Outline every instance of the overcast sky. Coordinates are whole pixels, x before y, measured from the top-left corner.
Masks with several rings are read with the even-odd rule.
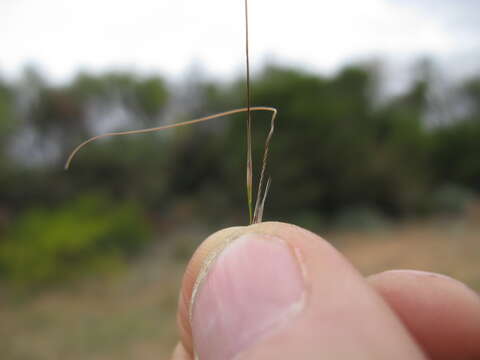
[[[244,37],[243,0],[142,0],[130,1],[108,0],[0,0],[0,73],[8,77],[17,76],[25,64],[35,64],[56,82],[66,80],[79,70],[100,71],[113,68],[131,69],[143,72],[159,72],[172,77],[181,77],[194,64],[200,64],[211,76],[224,77],[240,73],[244,66]],[[480,40],[480,0],[346,0],[324,1],[300,0],[250,0],[252,62],[257,69],[267,61],[299,65],[316,71],[331,72],[347,62],[372,58],[381,58],[403,67],[417,57],[432,56],[453,74],[462,74],[479,70]]]

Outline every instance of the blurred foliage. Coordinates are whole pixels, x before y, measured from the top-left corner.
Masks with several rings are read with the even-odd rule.
[[[29,288],[102,270],[116,268],[125,260],[137,253],[151,237],[151,231],[137,205],[129,203],[116,204],[98,194],[83,197],[57,209],[42,208],[29,210],[19,217],[7,232],[4,240],[0,245],[0,276],[10,282],[14,287]]]
[[[430,137],[422,122],[422,116],[425,105],[425,85],[416,83],[409,92],[380,107],[375,104],[374,92],[376,76],[372,71],[358,67],[346,68],[333,78],[324,78],[293,69],[269,67],[254,85],[256,103],[272,105],[278,108],[280,113],[272,146],[270,167],[274,183],[268,205],[269,212],[281,218],[307,209],[333,216],[345,207],[360,204],[375,207],[397,216],[412,214],[419,210],[430,179],[429,165]],[[236,151],[227,159],[222,159],[230,178],[240,188],[243,180],[238,165],[244,151],[244,142],[232,140],[242,134],[244,124],[238,121],[233,123],[226,141],[234,142]],[[263,139],[266,130],[266,126],[258,126],[254,139]],[[256,124],[268,122],[268,118],[255,113]],[[262,141],[256,140],[255,152],[259,154],[263,145]],[[237,95],[241,84],[232,90],[232,98]]]
[[[12,111],[13,103],[12,105],[13,97],[11,91],[6,84],[0,82],[0,135],[6,136],[4,135],[8,133],[8,131],[12,129],[13,125],[13,116]]]
[[[432,205],[436,212],[443,215],[460,216],[465,214],[470,206],[474,204],[475,198],[475,194],[467,188],[456,185],[446,184],[446,185],[439,187],[434,193],[432,197]]]
[[[148,238],[143,218],[154,219],[160,232],[192,218],[213,227],[244,224],[247,220],[245,193],[245,114],[161,133],[108,139],[90,145],[80,152],[67,173],[61,169],[69,151],[82,140],[99,133],[122,129],[135,129],[175,122],[244,106],[244,80],[223,83],[200,78],[170,87],[162,77],[123,72],[96,74],[82,73],[67,83],[53,86],[34,69],[30,68],[15,82],[0,81],[0,256],[4,278],[26,283],[45,282],[86,268],[130,252],[131,240]],[[273,181],[265,212],[266,218],[323,226],[383,226],[393,219],[461,212],[480,190],[480,78],[467,79],[462,85],[450,87],[449,105],[461,110],[442,115],[442,122],[427,122],[432,115],[432,94],[436,92],[435,74],[427,63],[422,63],[409,87],[402,93],[389,97],[381,96],[382,85],[378,67],[371,65],[351,65],[328,77],[297,69],[270,65],[257,75],[252,86],[255,105],[275,106],[279,111],[268,168]],[[259,173],[265,137],[269,127],[269,114],[257,112],[253,116],[255,171]],[[104,199],[115,199],[115,204],[142,204],[143,210],[127,205],[114,205]],[[84,195],[98,193],[98,199]]]
[[[7,158],[5,153],[6,151],[6,144],[8,140],[8,136],[10,135],[14,128],[13,103],[13,95],[11,89],[5,84],[0,80],[0,172],[4,172],[4,168],[6,165]]]
[[[344,231],[367,231],[372,230],[385,229],[389,227],[390,223],[389,221],[381,212],[374,208],[357,206],[359,207],[348,208],[344,209],[337,217],[335,220],[334,225],[337,230]]]

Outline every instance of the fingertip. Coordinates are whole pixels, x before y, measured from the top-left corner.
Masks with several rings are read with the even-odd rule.
[[[368,277],[368,281],[385,300],[396,313],[418,342],[433,360],[453,359],[480,359],[480,298],[474,291],[459,281],[444,275],[428,272],[408,270],[392,270]]]

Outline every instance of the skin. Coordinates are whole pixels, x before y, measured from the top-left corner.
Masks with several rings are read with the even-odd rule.
[[[268,336],[260,338],[256,344],[240,355],[238,359],[309,359],[328,358],[340,360],[345,359],[426,359],[441,360],[445,359],[467,360],[480,359],[480,299],[476,293],[458,281],[442,275],[408,270],[392,270],[365,278],[336,250],[327,242],[313,233],[293,225],[282,223],[268,222],[249,226],[224,229],[207,238],[199,247],[193,256],[186,270],[181,290],[177,317],[180,331],[180,341],[173,354],[172,360],[193,360],[193,348],[192,327],[189,314],[193,289],[205,261],[225,245],[226,241],[244,234],[257,233],[280,238],[300,255],[302,267],[307,275],[305,287],[307,300],[304,308],[288,325]]]

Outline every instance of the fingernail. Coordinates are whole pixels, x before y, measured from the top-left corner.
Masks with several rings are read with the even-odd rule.
[[[291,318],[301,310],[303,304],[304,282],[300,266],[293,252],[283,240],[272,236],[250,233],[237,238],[220,253],[209,266],[208,271],[196,290],[191,312],[192,331],[196,356],[201,360],[229,360],[250,348],[262,339],[288,323]]]

